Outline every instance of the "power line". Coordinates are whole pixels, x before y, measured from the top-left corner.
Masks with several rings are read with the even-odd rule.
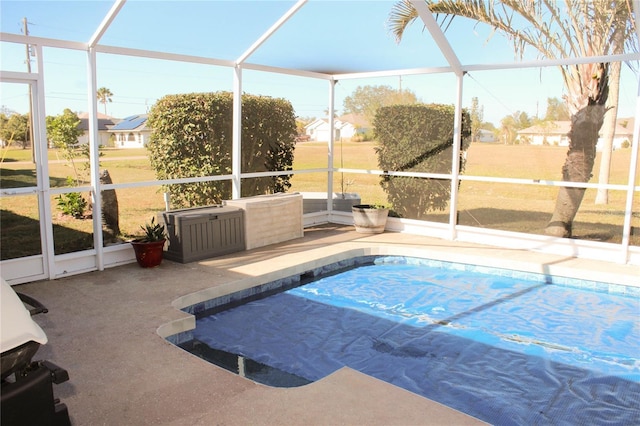
[[[501,99],[496,96],[489,90],[481,84],[480,83],[479,81],[475,79],[471,73],[467,73],[466,76],[467,76],[472,80],[481,88],[491,97],[506,110],[509,114],[513,114],[514,112],[511,108],[502,102]]]

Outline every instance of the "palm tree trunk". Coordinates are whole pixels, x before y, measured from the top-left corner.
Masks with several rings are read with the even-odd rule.
[[[565,163],[562,169],[564,182],[588,182],[592,175],[599,130],[603,123],[606,110],[605,106],[600,104],[592,104],[585,107],[572,116],[572,126],[569,134],[570,144]],[[584,196],[585,188],[560,187],[554,212],[545,232],[549,235],[561,237],[571,237],[573,221]]]
[[[620,75],[621,71],[621,62],[615,62],[610,64],[609,87],[609,91],[610,97],[607,102],[608,106],[608,110],[606,114],[606,120],[604,124],[602,154],[600,161],[600,168],[597,181],[601,184],[608,184],[609,180],[613,147],[613,138],[614,140],[618,108]],[[599,188],[596,195],[595,204],[608,204],[608,189]]]

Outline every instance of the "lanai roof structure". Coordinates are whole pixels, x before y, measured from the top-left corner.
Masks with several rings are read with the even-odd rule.
[[[36,139],[46,140],[44,114],[50,114],[44,92],[57,85],[56,62],[46,60],[62,52],[74,57],[77,79],[87,84],[76,101],[89,106],[90,137],[97,141],[98,105],[95,100],[99,86],[108,85],[117,93],[117,80],[125,59],[140,85],[166,86],[169,94],[176,79],[171,73],[198,71],[190,76],[182,74],[181,80],[191,80],[212,91],[222,88],[234,92],[233,173],[225,177],[233,183],[233,198],[240,197],[241,178],[256,177],[242,172],[240,161],[240,94],[261,92],[277,96],[285,77],[314,93],[314,101],[331,116],[336,114],[340,85],[346,82],[369,83],[378,79],[394,79],[401,86],[413,78],[443,76],[427,89],[434,92],[447,86],[447,102],[461,111],[466,84],[483,87],[482,72],[499,72],[504,80],[489,90],[489,97],[501,96],[494,91],[529,90],[528,84],[516,85],[507,79],[518,70],[531,70],[535,74],[563,65],[620,61],[624,64],[637,63],[640,56],[637,52],[603,56],[544,59],[532,51],[515,60],[511,45],[489,28],[461,18],[450,21],[445,30],[424,1],[410,1],[418,13],[417,21],[399,43],[390,35],[387,20],[395,1],[237,1],[152,2],[140,1],[52,2],[8,1],[2,0],[2,82],[27,82],[33,90],[34,109],[42,115],[36,129]],[[53,249],[50,210],[42,209],[44,255],[34,268],[16,261],[4,268],[9,282],[16,283],[102,269],[131,260],[131,249],[106,248],[100,232],[94,232],[94,247],[83,261],[56,256]],[[628,183],[614,188],[627,191],[622,243],[605,247],[596,255],[576,242],[561,239],[494,237],[496,244],[510,244],[527,249],[558,246],[557,250],[576,256],[605,256],[617,262],[640,262],[640,253],[629,242],[637,172],[638,130],[636,123]],[[158,185],[158,182],[120,183],[101,187],[98,179],[99,159],[94,145],[91,157],[91,185],[79,189],[91,191],[96,198],[93,217],[100,217],[100,190]],[[451,208],[449,224],[435,233],[445,238],[487,241],[484,232],[468,232],[456,224],[456,208]],[[339,169],[333,166],[334,140],[328,143],[327,193],[333,193],[333,174],[341,172],[383,174],[389,171]],[[625,88],[625,95],[636,102],[631,114],[638,116],[637,74]],[[328,208],[324,221],[346,223],[352,220]],[[399,220],[397,230],[418,229],[422,226]],[[460,147],[460,123],[458,119],[454,126],[454,147]],[[50,188],[44,183],[46,194],[55,196],[72,190]],[[24,72],[24,47],[32,58],[29,72]],[[120,117],[146,113],[139,104],[136,111],[126,110]],[[502,180],[502,183],[545,184],[539,181]],[[292,99],[293,105],[304,111],[304,100]],[[459,180],[458,171],[452,170],[445,178]],[[34,272],[26,277],[21,272],[26,268]],[[456,206],[455,190],[451,205]],[[516,18],[511,25],[521,25]]]
[[[34,158],[2,165],[2,220],[26,219],[28,226],[15,245],[27,245],[31,233],[40,235],[35,253],[0,259],[1,278],[47,305],[50,311],[41,322],[50,340],[37,354],[69,370],[69,381],[54,388],[76,424],[484,424],[461,412],[347,367],[311,384],[289,389],[265,387],[190,355],[168,342],[195,327],[195,309],[205,309],[209,301],[246,294],[292,277],[306,278],[328,265],[358,256],[414,256],[475,268],[513,270],[525,281],[529,275],[546,278],[528,288],[485,300],[449,320],[486,312],[489,323],[495,318],[493,308],[529,295],[532,305],[545,305],[530,290],[567,277],[592,290],[633,297],[638,294],[640,207],[639,163],[640,83],[637,72],[640,55],[637,51],[601,56],[543,59],[531,50],[516,59],[510,42],[489,28],[462,18],[442,21],[422,0],[408,0],[419,14],[399,44],[390,34],[387,19],[396,1],[379,0],[343,1],[305,0],[250,1],[20,1],[0,0],[0,95],[2,111],[32,112]],[[326,145],[317,144],[327,162],[312,168],[249,173],[242,169],[242,93],[257,94],[289,99],[298,116],[338,117],[341,100],[357,86],[381,84],[415,91],[423,101],[455,105],[451,170],[443,173],[366,169],[336,160],[342,146],[333,133]],[[171,205],[163,186],[219,181],[231,182],[233,200],[241,197],[242,180],[292,174],[321,176],[326,186],[326,210],[302,214],[303,237],[187,264],[166,261],[157,269],[138,268],[130,243],[105,241],[102,225],[103,194],[117,192],[122,216],[139,222]],[[533,103],[563,94],[558,65],[622,63],[619,116],[634,117],[631,148],[617,150],[624,169],[612,183],[562,181],[560,162],[555,177],[539,176],[536,166],[558,156],[539,146],[540,159],[529,158],[532,151],[503,146],[520,173],[502,176],[501,159],[489,157],[475,173],[461,174],[458,166],[461,155],[462,111],[478,93],[492,106],[484,111],[494,120],[531,108]],[[148,178],[148,155],[132,159],[134,174],[107,184],[100,182],[100,166],[113,158],[99,158],[99,110],[117,118],[138,117],[120,126],[134,127],[164,95],[218,91],[233,92],[232,168],[228,174],[192,176],[162,180]],[[333,208],[332,197],[343,174],[368,182],[357,189],[365,194],[387,176],[436,180],[449,189],[448,209],[424,220],[390,217],[385,233],[365,236],[352,231],[353,214]],[[547,222],[553,208],[552,193],[564,187],[584,188],[592,194],[603,187],[615,194],[615,205],[595,209],[612,221],[605,224],[595,221],[596,234],[565,239],[518,227],[520,222]],[[68,109],[89,112],[89,176],[81,186],[64,185],[57,158],[48,151],[46,118]],[[79,232],[78,240],[92,240],[86,248],[60,254],[56,239],[66,223],[55,213],[58,197],[78,192],[92,196],[91,232]],[[628,404],[634,388],[616,385],[630,380],[598,373],[598,380],[581,380]],[[409,345],[402,351],[388,350],[382,339],[373,346],[393,357],[424,358],[430,366],[440,357]],[[495,337],[524,347],[539,343],[544,350],[582,354],[581,349],[516,339],[509,323],[509,331]],[[441,391],[475,396],[480,410],[494,397],[467,384],[465,394],[445,379]],[[514,366],[533,376],[529,363],[496,361],[489,373],[517,382],[507,371]],[[586,312],[625,340],[632,325]],[[552,419],[541,410],[531,410],[529,392],[512,392],[534,419]],[[509,207],[500,190],[507,187],[519,193],[511,202],[527,204],[527,210]],[[562,389],[539,402],[545,406],[555,405],[560,393],[577,394],[562,382]],[[551,362],[535,353],[531,356],[555,370],[571,370],[569,365]],[[114,92],[113,102],[98,103],[97,94],[102,86]],[[450,351],[445,357],[462,365],[467,353]],[[448,319],[427,324],[437,331],[452,324]],[[245,357],[238,357],[238,373],[245,372]],[[2,255],[6,251],[7,231],[2,228]],[[556,316],[550,315],[549,329],[557,331]],[[469,206],[469,195],[477,196],[482,204]],[[577,397],[591,408],[591,401],[578,391]],[[14,213],[17,199],[28,207]],[[616,404],[605,400],[607,416]],[[568,299],[566,305],[594,302]],[[484,142],[472,149],[496,148]],[[463,290],[473,306],[474,292]],[[544,384],[555,377],[541,372]],[[479,348],[461,341],[468,352]],[[480,369],[473,363],[465,377]],[[498,419],[513,420],[501,410]],[[522,0],[529,5],[553,3]],[[632,0],[636,17],[640,3]],[[491,221],[477,220],[481,212]],[[602,233],[612,238],[599,242]],[[524,25],[516,17],[511,25]]]

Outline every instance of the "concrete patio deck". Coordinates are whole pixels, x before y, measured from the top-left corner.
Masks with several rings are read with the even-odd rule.
[[[302,272],[313,265],[324,264],[351,254],[418,254],[439,259],[532,270],[595,280],[601,279],[626,284],[633,283],[640,274],[640,267],[560,257],[524,251],[485,247],[390,232],[368,236],[353,232],[351,226],[325,225],[305,230],[304,238],[199,262],[183,264],[166,261],[156,269],[144,269],[134,264],[62,279],[24,284],[13,288],[41,300],[49,309],[49,314],[34,317],[49,337],[49,343],[38,351],[35,359],[49,359],[69,371],[70,381],[55,386],[55,394],[67,405],[74,425],[235,425],[239,424],[376,425],[481,424],[477,420],[427,399],[347,368],[342,369],[322,380],[299,388],[273,388],[254,383],[195,357],[172,345],[158,335],[157,328],[188,316],[171,305],[183,296],[216,287],[221,292]]]

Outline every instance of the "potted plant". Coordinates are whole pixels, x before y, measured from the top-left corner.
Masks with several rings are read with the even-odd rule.
[[[135,251],[137,263],[142,267],[148,268],[160,265],[163,257],[163,250],[166,239],[165,226],[155,222],[155,218],[153,216],[150,222],[140,227],[144,232],[144,237],[130,241]]]
[[[387,207],[380,205],[360,204],[352,206],[352,213],[355,227],[357,232],[364,233],[370,233],[372,234],[384,232],[389,211]]]

